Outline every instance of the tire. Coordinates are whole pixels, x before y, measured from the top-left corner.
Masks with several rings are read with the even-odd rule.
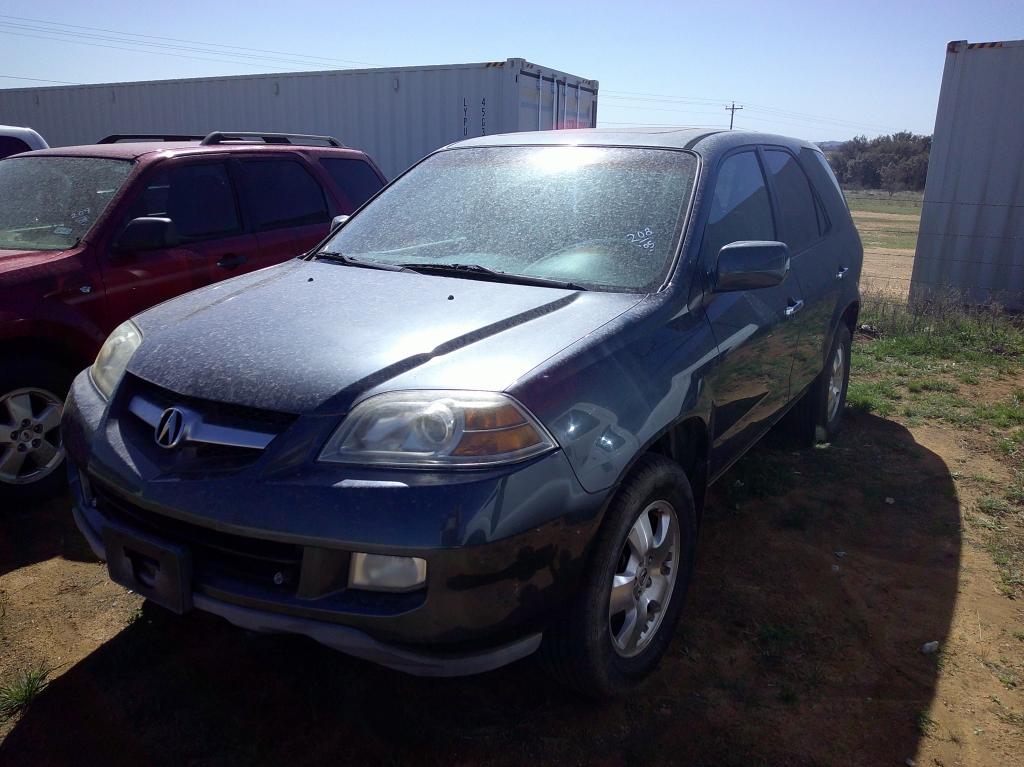
[[[59,430],[59,420],[73,376],[70,370],[55,362],[38,357],[19,357],[0,360],[0,502],[0,508],[13,508],[15,503],[42,500],[60,493],[66,486],[65,456]]]
[[[831,442],[839,432],[846,399],[850,369],[851,336],[849,328],[842,323],[837,329],[826,363],[812,385],[786,417],[785,422],[786,430],[801,446],[810,447],[820,442]],[[838,372],[838,379],[833,377],[833,372]],[[835,369],[838,358],[839,370]]]
[[[669,644],[682,611],[693,568],[697,525],[693,496],[687,476],[678,463],[654,454],[643,456],[616,493],[608,509],[578,591],[562,618],[545,632],[539,660],[555,678],[589,698],[605,699],[626,693],[654,670]],[[666,549],[655,545],[650,552],[661,551],[648,566],[636,561],[634,527],[643,515],[649,520],[653,543],[666,542],[673,550],[664,565],[658,564]],[[646,630],[630,630],[630,626],[641,626],[642,610],[636,608],[646,599],[654,603]],[[611,602],[613,578],[619,583],[617,605],[627,605],[624,611],[613,610]],[[635,620],[630,624],[630,599]],[[637,599],[637,591],[642,579],[644,584]]]

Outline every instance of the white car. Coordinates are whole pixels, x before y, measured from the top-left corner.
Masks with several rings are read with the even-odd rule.
[[[0,159],[23,152],[49,148],[47,142],[35,131],[30,128],[0,125]]]

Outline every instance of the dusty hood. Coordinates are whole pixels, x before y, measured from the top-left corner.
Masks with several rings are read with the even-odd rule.
[[[359,268],[327,263],[295,261],[204,288],[160,305],[136,317],[145,339],[127,368],[132,373],[181,394],[289,412],[343,412],[365,392],[398,388],[460,388],[500,391],[554,354],[639,302],[637,295],[575,291]]]

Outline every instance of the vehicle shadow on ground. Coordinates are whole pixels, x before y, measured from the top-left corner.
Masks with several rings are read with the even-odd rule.
[[[70,496],[63,492],[59,497],[43,501],[19,502],[0,500],[0,576],[26,566],[59,556],[72,561],[95,561],[95,557],[75,525],[71,511],[72,503]]]
[[[896,423],[852,413],[845,432],[834,445],[800,453],[783,445],[763,444],[725,476],[709,496],[694,584],[681,627],[657,675],[626,699],[605,705],[583,702],[556,685],[529,660],[490,674],[464,679],[416,679],[347,658],[300,638],[249,635],[207,615],[178,618],[148,605],[139,619],[45,688],[0,746],[0,762],[11,764],[372,764],[671,763],[693,765],[899,765],[915,753],[922,714],[932,697],[942,657],[919,652],[923,642],[946,639],[956,596],[961,533],[954,485],[947,466]]]

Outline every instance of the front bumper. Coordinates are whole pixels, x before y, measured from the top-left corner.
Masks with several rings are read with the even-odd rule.
[[[63,425],[75,502],[75,520],[97,555],[105,559],[104,532],[109,526],[186,548],[194,563],[189,579],[190,604],[252,630],[302,634],[347,653],[408,672],[425,675],[458,675],[482,672],[526,656],[538,647],[545,624],[573,593],[606,497],[584,492],[561,451],[499,471],[433,473],[369,470],[282,461],[321,426],[299,422],[267,448],[267,455],[243,470],[179,476],[154,466],[134,441],[133,425],[118,421],[84,373],[76,379],[67,403]],[[348,556],[355,551],[420,557],[428,561],[426,588],[392,595],[347,588]]]

